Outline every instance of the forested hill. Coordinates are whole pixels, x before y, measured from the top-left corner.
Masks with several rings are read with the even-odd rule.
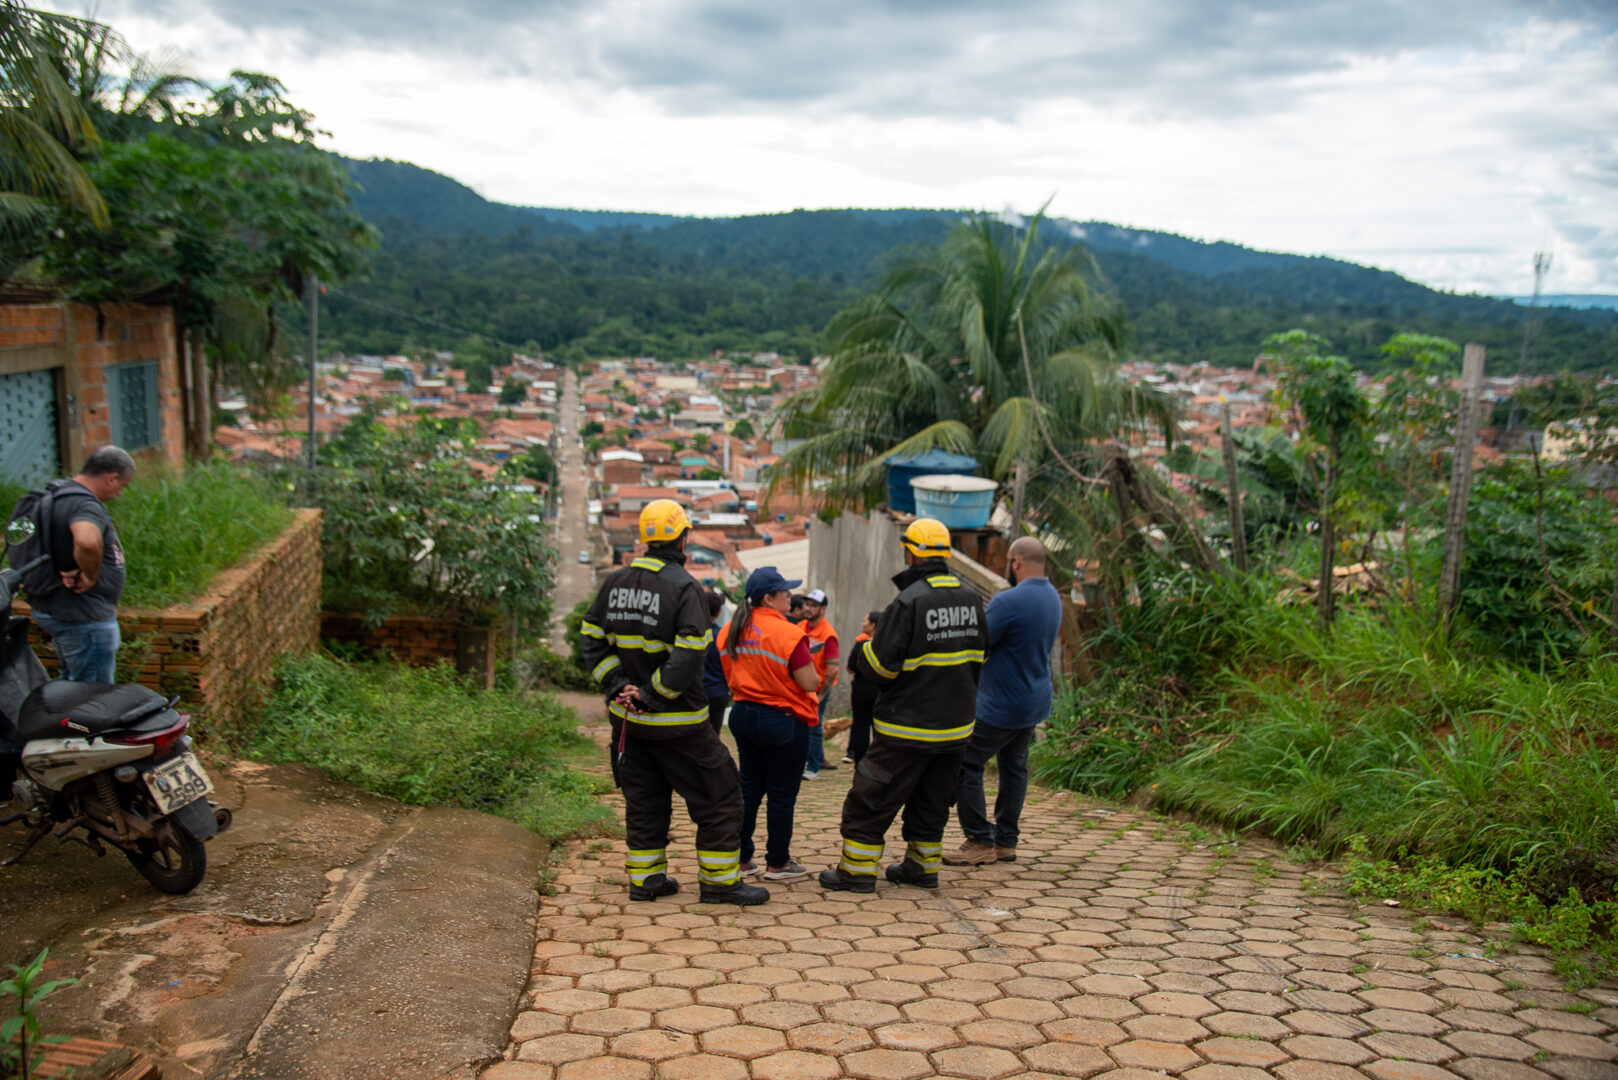
[[[820,332],[832,314],[880,274],[886,254],[903,245],[935,242],[965,215],[963,210],[832,210],[712,219],[653,214],[518,207],[491,202],[451,178],[398,161],[349,161],[359,209],[385,234],[371,276],[334,293],[323,323],[337,345],[368,351],[394,350],[409,342],[451,345],[460,328],[578,356],[634,353],[672,357],[705,355],[714,349],[764,349],[807,356],[821,347]],[[1044,233],[1054,241],[1087,245],[1134,322],[1132,354],[1164,360],[1248,364],[1266,333],[1299,325],[1319,332],[1358,363],[1375,364],[1377,347],[1396,331],[1420,331],[1487,344],[1492,372],[1515,370],[1526,309],[1509,301],[1439,292],[1386,272],[1334,259],[1273,253],[1096,222],[1052,221]],[[1541,309],[1532,369],[1618,370],[1618,311]]]

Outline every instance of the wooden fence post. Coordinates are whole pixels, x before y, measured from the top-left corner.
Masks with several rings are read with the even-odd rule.
[[[1486,347],[1477,343],[1468,343],[1465,348],[1457,422],[1443,544],[1443,552],[1439,591],[1439,607],[1443,628],[1447,631],[1458,597],[1464,546],[1464,533],[1473,469],[1475,443],[1481,420],[1481,401]]]
[[[1231,408],[1228,402],[1222,406],[1221,425],[1222,447],[1232,541],[1232,556],[1238,572],[1246,573],[1248,569],[1248,559],[1245,538],[1245,528],[1236,468],[1236,457],[1232,434]]]

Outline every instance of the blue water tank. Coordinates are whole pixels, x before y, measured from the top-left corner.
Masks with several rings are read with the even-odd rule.
[[[978,462],[971,456],[955,454],[940,450],[931,450],[921,454],[887,458],[888,507],[893,511],[916,514],[916,503],[911,481],[918,476],[945,474],[974,475]]]
[[[950,529],[980,529],[986,526],[992,514],[998,484],[991,479],[955,474],[932,474],[915,478],[912,482],[918,516],[935,518]]]

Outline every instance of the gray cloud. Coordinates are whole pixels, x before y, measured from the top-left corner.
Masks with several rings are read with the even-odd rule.
[[[206,7],[234,25],[305,34],[313,51],[368,45],[458,56],[486,71],[566,79],[607,89],[632,88],[650,93],[669,111],[687,114],[732,113],[798,105],[885,116],[936,113],[1005,117],[1034,102],[1073,98],[1112,107],[1191,115],[1219,115],[1276,109],[1297,77],[1416,49],[1485,47],[1531,15],[1586,24],[1594,34],[1613,34],[1618,18],[1604,0],[1482,0],[1413,4],[1405,0],[1159,0],[1119,4],[1075,3],[1070,0],[1004,0],[992,5],[956,0],[828,0],[778,9],[746,0],[669,0],[657,4],[623,0],[489,0],[459,5],[350,0],[200,0]],[[136,9],[181,19],[195,15],[197,0],[127,0]]]

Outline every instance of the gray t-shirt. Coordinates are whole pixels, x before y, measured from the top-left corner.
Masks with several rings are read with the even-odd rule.
[[[125,584],[126,572],[124,552],[106,505],[80,484],[70,483],[58,490],[53,501],[53,511],[58,515],[52,523],[52,529],[70,530],[73,522],[90,521],[101,531],[103,544],[102,564],[96,583],[90,590],[78,595],[66,587],[56,588],[32,601],[32,605],[51,618],[73,623],[104,622],[116,618],[116,608]]]

